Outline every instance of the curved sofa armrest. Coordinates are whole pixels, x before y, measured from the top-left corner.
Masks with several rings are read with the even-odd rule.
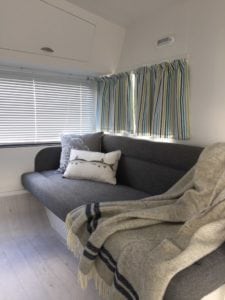
[[[55,147],[51,147],[45,148],[39,151],[36,156],[35,159],[35,171],[38,172],[50,170],[54,170],[58,169],[59,165],[61,151],[61,147],[59,146]]]

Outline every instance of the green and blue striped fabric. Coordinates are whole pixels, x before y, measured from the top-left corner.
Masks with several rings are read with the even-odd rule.
[[[171,63],[164,63],[148,67],[144,67],[135,71],[135,100],[136,122],[136,131],[138,135],[144,135],[165,138],[171,138],[179,140],[190,139],[189,105],[189,75],[188,66],[186,60],[176,60]]]
[[[122,132],[133,133],[134,129],[133,110],[133,102],[132,95],[131,78],[130,73],[122,73],[124,74],[115,75],[108,77],[103,77],[97,80],[97,119],[97,128],[104,131],[109,132],[120,133]]]
[[[109,132],[118,133],[123,133],[125,132],[142,136],[169,138],[180,140],[185,140],[190,138],[189,105],[189,74],[187,60],[176,60],[170,63],[165,63],[137,69],[134,73],[126,73],[98,79],[97,121],[98,125],[98,129]],[[134,81],[130,80],[132,75],[135,77]]]

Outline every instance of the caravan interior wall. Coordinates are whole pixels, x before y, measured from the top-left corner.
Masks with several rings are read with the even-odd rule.
[[[219,141],[225,141],[224,123],[225,117],[225,61],[224,57],[225,49],[225,20],[224,16],[225,6],[225,0],[192,0],[188,1],[181,1],[175,5],[160,11],[130,26],[127,31],[118,71],[125,70],[142,65],[157,63],[164,60],[173,59],[180,57],[185,57],[189,60],[191,79],[190,83],[191,91],[191,109],[190,113],[191,121],[191,139],[188,143],[192,144],[203,145]],[[175,39],[174,44],[163,46],[157,49],[156,44],[157,40],[168,35],[172,35]]]

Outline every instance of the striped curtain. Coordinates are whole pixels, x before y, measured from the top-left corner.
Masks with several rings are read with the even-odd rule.
[[[153,69],[146,67],[138,69],[135,73],[135,88],[134,92],[135,96],[135,113],[136,135],[151,135],[152,129],[152,117],[153,103],[152,99],[154,96],[155,83],[155,79]]]
[[[97,79],[98,90],[97,103],[97,129],[113,133],[128,133],[142,136],[146,136],[166,138],[172,138],[178,140],[185,140],[190,138],[189,107],[189,75],[188,66],[186,60],[176,60],[171,63],[165,63],[137,69],[134,73],[125,73]],[[130,80],[134,75],[134,81]]]
[[[133,108],[133,102],[131,82],[131,77],[130,73],[124,73],[122,74],[116,75],[108,77],[104,77],[97,79],[97,129],[102,130],[108,132],[117,133],[121,133],[125,132],[129,133],[133,133],[134,129]]]
[[[135,103],[136,133],[139,135],[143,135],[166,138],[173,138],[179,140],[190,139],[189,107],[189,74],[186,60],[177,60],[171,63],[166,63],[138,69],[135,73]]]

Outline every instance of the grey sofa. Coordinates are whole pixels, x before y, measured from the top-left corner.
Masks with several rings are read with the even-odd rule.
[[[62,178],[62,174],[57,171],[59,164],[61,149],[60,147],[51,147],[41,150],[37,155],[35,161],[35,172],[22,174],[22,182],[25,188],[29,191],[48,208],[61,219],[65,220],[67,213],[78,206],[92,202],[127,200],[133,200],[138,199],[152,195],[163,193],[187,172],[196,162],[203,148],[178,144],[160,143],[124,137],[107,135],[103,135],[102,140],[102,152],[108,152],[120,149],[122,154],[117,173],[118,184],[115,186],[103,183],[80,180],[73,180]],[[171,281],[166,291],[165,300],[198,300],[205,296],[225,283],[225,243],[222,246],[212,253],[176,275]]]

